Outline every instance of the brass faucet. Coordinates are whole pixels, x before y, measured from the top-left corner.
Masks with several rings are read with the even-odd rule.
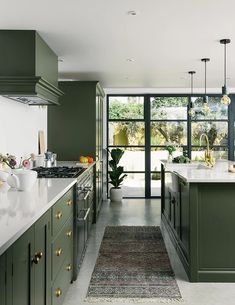
[[[206,140],[207,146],[205,150],[205,155],[204,159],[207,166],[212,167],[215,165],[215,158],[212,157],[212,153],[209,147],[209,141],[208,136],[204,133],[202,133],[200,137],[200,146],[202,146],[201,141],[203,136],[204,136]]]

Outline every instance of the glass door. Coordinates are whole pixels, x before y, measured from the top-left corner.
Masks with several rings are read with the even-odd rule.
[[[177,149],[173,154],[173,158],[184,153],[182,152],[187,150],[187,113],[188,97],[155,96],[150,98],[150,134],[151,152],[150,156],[151,162],[151,196],[161,196],[161,187],[160,174],[161,166],[160,160],[167,160],[168,156],[167,145],[175,145]]]
[[[122,186],[124,197],[145,197],[145,131],[144,108],[144,96],[109,96],[108,101],[108,149],[117,148],[122,148],[125,152],[119,164],[124,167],[124,170],[127,175]]]

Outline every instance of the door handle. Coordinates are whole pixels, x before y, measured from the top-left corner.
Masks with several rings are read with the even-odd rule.
[[[72,235],[72,230],[69,230],[66,234],[67,237],[71,237]]]
[[[32,261],[34,264],[38,264],[43,255],[43,253],[42,252],[39,252],[35,253],[35,254],[32,260]]]

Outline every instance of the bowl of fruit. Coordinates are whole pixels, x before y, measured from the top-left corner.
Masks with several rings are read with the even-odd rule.
[[[86,163],[84,164],[88,163],[89,163],[89,164],[94,162],[94,159],[92,157],[88,156],[80,156],[79,160],[81,164],[82,163]]]

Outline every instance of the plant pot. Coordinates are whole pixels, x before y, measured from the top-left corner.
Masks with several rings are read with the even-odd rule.
[[[168,157],[167,162],[172,163],[173,159],[173,155],[172,154],[168,154]]]
[[[121,202],[122,200],[122,189],[120,188],[111,188],[110,191],[110,200],[114,202]]]

